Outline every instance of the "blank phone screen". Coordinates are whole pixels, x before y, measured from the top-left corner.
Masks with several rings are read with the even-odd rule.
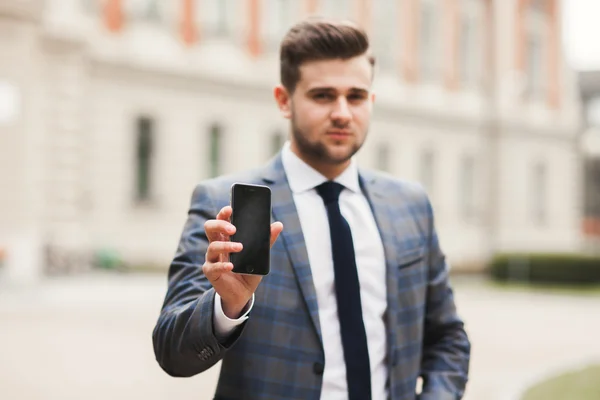
[[[251,185],[235,184],[232,188],[231,202],[233,211],[231,221],[236,228],[236,233],[231,237],[231,241],[242,242],[243,250],[238,253],[231,253],[230,260],[234,266],[233,272],[251,274],[268,275],[270,268],[270,232],[271,210],[271,192],[268,187]]]

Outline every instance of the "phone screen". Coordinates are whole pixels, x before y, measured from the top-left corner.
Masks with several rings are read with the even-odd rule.
[[[236,233],[231,237],[231,241],[242,242],[243,248],[241,252],[230,254],[230,261],[234,264],[233,272],[237,273],[267,275],[270,270],[270,234],[271,212],[271,191],[267,186],[240,184],[233,184],[231,191],[231,205],[233,210],[231,221],[236,228]]]

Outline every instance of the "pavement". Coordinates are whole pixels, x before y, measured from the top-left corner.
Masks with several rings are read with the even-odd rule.
[[[204,373],[191,378],[172,378],[162,371],[154,359],[151,335],[166,289],[166,277],[159,275],[94,274],[46,279],[37,284],[23,287],[10,287],[0,281],[0,400],[139,399],[149,400],[176,399],[208,400],[212,398],[219,370],[219,364]],[[479,280],[457,280],[454,285],[459,312],[464,319],[473,347],[470,377],[465,400],[519,400],[519,394],[528,386],[545,377],[563,370],[600,362],[600,317],[600,295],[584,295],[544,294],[493,288]]]

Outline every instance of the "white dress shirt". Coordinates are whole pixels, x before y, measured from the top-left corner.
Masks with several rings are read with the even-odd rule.
[[[323,201],[314,188],[328,179],[303,161],[292,152],[288,141],[284,146],[282,154],[283,165],[293,196],[304,236],[319,308],[319,318],[325,355],[325,361],[321,399],[347,399],[347,387],[343,348],[341,340],[336,297],[334,286],[334,273],[328,217]],[[346,188],[340,193],[339,202],[341,211],[351,228],[360,285],[362,312],[368,344],[371,372],[372,399],[387,399],[386,334],[384,314],[387,307],[386,272],[384,251],[379,232],[367,200],[360,189],[356,162],[353,158],[350,166],[334,180]],[[254,302],[254,298],[244,314],[239,319],[233,320],[226,317],[222,310],[219,296],[216,295],[214,316],[215,330],[218,336],[224,337],[238,325],[246,320]]]

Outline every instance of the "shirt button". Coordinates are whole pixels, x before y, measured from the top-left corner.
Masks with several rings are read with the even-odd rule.
[[[313,365],[313,372],[317,375],[322,375],[324,371],[324,364],[319,362],[315,362]]]

